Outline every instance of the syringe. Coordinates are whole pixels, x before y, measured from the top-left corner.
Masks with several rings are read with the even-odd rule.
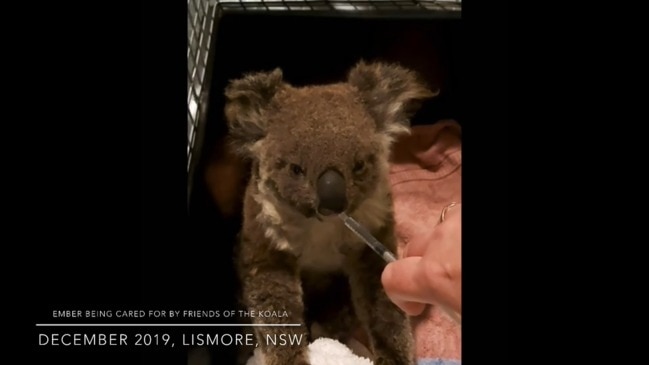
[[[388,263],[396,261],[396,257],[366,229],[359,223],[354,219],[348,215],[344,211],[338,215],[343,221],[346,226],[360,238],[371,248]]]

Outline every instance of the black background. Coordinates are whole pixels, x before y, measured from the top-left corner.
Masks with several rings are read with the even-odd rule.
[[[6,297],[18,308],[19,344],[46,361],[75,360],[86,363],[154,360],[158,363],[187,363],[182,351],[157,351],[147,355],[136,350],[52,351],[37,348],[35,323],[51,321],[52,309],[134,309],[165,306],[183,308],[209,305],[227,281],[209,277],[220,270],[206,266],[213,256],[218,264],[228,261],[216,244],[205,253],[198,250],[189,232],[196,223],[188,218],[186,195],[186,3],[148,2],[139,9],[90,4],[81,13],[58,4],[40,8],[45,26],[36,29],[29,43],[23,37],[16,42],[15,60],[21,69],[14,118],[6,137],[11,148],[12,192],[8,198],[13,210],[8,225],[7,257],[12,269],[5,275],[13,294]],[[462,93],[456,106],[448,106],[448,113],[457,113],[463,127],[463,201],[464,227],[463,362],[469,364],[491,359],[503,362],[507,351],[506,229],[507,175],[507,53],[505,5],[475,1],[464,3],[458,61],[463,71],[457,78]],[[268,43],[273,42],[272,33],[257,34]],[[342,71],[332,67],[331,78]],[[306,77],[293,70],[295,78]]]

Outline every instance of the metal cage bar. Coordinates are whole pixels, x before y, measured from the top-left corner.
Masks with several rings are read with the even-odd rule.
[[[205,77],[206,73],[216,9],[217,1],[195,0],[187,0],[188,6],[188,43],[187,56],[188,62],[187,87],[187,153],[188,163],[187,168],[189,172],[194,155],[197,135],[200,125],[201,114],[204,109],[202,104],[204,89],[206,82]]]

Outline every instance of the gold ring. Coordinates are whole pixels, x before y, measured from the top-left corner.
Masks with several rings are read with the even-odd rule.
[[[441,213],[440,219],[440,223],[444,221],[447,210],[457,205],[457,203],[455,202],[453,202],[451,203],[445,207],[444,208]]]

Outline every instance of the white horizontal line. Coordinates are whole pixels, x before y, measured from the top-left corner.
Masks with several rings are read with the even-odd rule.
[[[193,324],[187,323],[126,323],[119,324],[107,323],[46,323],[44,324],[36,324],[37,327],[265,327],[290,327],[301,326],[301,324],[233,324],[211,323],[197,323]]]

